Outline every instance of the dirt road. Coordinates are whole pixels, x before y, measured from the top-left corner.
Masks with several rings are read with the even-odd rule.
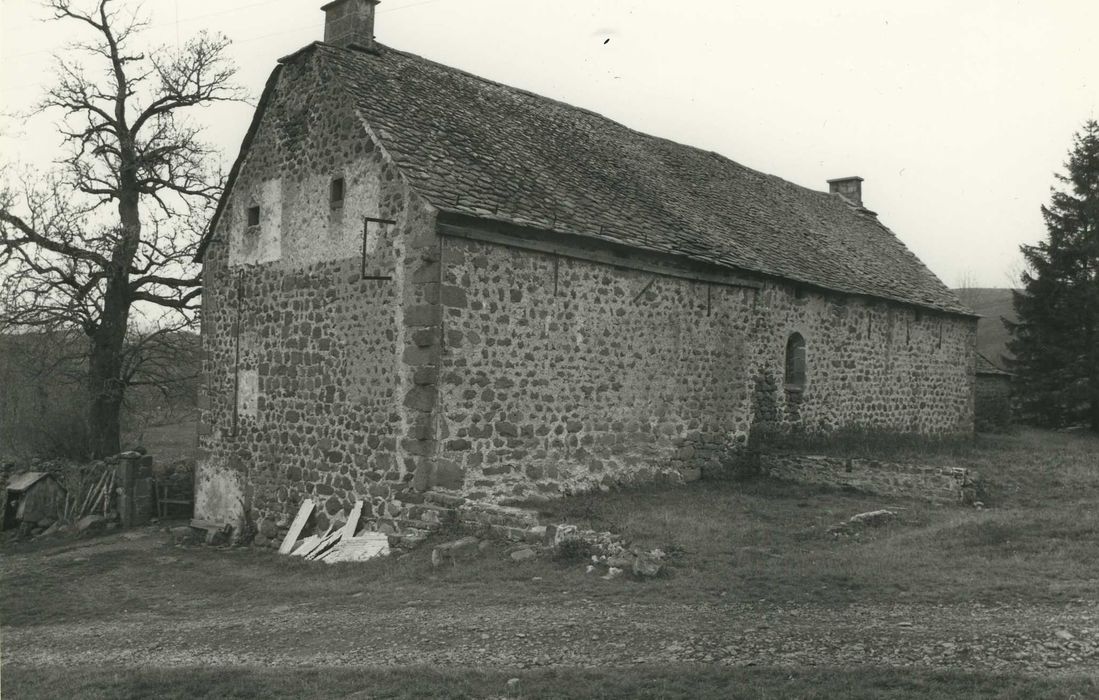
[[[532,579],[526,601],[501,603],[475,599],[460,602],[427,596],[398,605],[372,605],[370,588],[350,586],[340,595],[270,605],[232,590],[194,601],[184,589],[134,611],[124,609],[96,621],[59,619],[27,620],[3,628],[4,664],[11,667],[99,665],[120,668],[202,666],[387,666],[415,664],[512,668],[653,665],[681,662],[796,667],[865,665],[1014,673],[1067,674],[1099,673],[1099,602],[1077,601],[1067,605],[934,605],[925,603],[855,604],[832,607],[794,603],[730,602],[684,603],[562,597],[559,582]],[[4,558],[5,579],[23,576],[33,567],[80,563],[94,556],[137,555],[166,582],[193,566],[186,551],[164,546],[155,530],[73,544],[56,551],[8,554]]]

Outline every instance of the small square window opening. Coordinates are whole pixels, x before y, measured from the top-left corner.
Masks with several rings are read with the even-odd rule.
[[[345,189],[344,179],[341,177],[332,180],[330,188],[330,203],[334,206],[342,205],[344,199]]]
[[[253,206],[248,208],[247,213],[247,224],[249,227],[254,226],[258,226],[260,222],[260,206]]]

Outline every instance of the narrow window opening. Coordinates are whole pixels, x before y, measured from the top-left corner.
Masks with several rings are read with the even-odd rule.
[[[806,360],[806,344],[802,334],[794,333],[789,336],[786,346],[785,359],[785,385],[787,390],[799,392],[803,390],[806,384],[807,375]]]
[[[345,185],[344,180],[341,176],[340,178],[335,178],[331,181],[330,190],[330,202],[332,206],[340,206],[343,204],[345,191]]]
[[[254,226],[258,226],[260,223],[260,206],[253,206],[248,208],[247,213],[247,224],[249,227]]]
[[[808,295],[808,291],[805,287],[799,286],[795,290],[795,298],[799,300],[807,299]]]

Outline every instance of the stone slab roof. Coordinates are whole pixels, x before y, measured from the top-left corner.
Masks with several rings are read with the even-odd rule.
[[[315,43],[283,61],[298,60],[305,52],[318,51],[333,85],[350,92],[362,116],[415,189],[440,210],[597,239],[738,270],[751,271],[842,292],[878,297],[949,312],[971,315],[952,292],[870,212],[838,196],[809,189],[744,166],[717,154],[639,132],[595,113],[488,80],[409,54],[381,46],[372,50]]]

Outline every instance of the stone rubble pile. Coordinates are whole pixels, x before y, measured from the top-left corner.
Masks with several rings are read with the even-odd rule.
[[[435,533],[453,530],[466,532],[465,536],[434,546],[431,556],[433,566],[454,566],[484,554],[494,541],[508,543],[504,553],[512,562],[525,562],[544,556],[572,558],[581,551],[583,560],[591,559],[589,571],[598,570],[612,578],[626,572],[642,578],[657,576],[666,566],[666,555],[660,550],[645,551],[630,547],[615,533],[583,529],[569,524],[543,524],[537,510],[477,501],[439,492],[416,493],[417,502],[390,500],[381,509],[359,500],[347,520],[313,519],[313,501],[305,500],[294,520],[263,518],[256,523],[252,546],[278,549],[280,553],[321,561],[359,561],[388,554],[392,550],[411,550]],[[192,521],[191,525],[172,529],[175,544],[227,545],[235,534],[227,524]],[[311,524],[314,533],[304,535]]]

